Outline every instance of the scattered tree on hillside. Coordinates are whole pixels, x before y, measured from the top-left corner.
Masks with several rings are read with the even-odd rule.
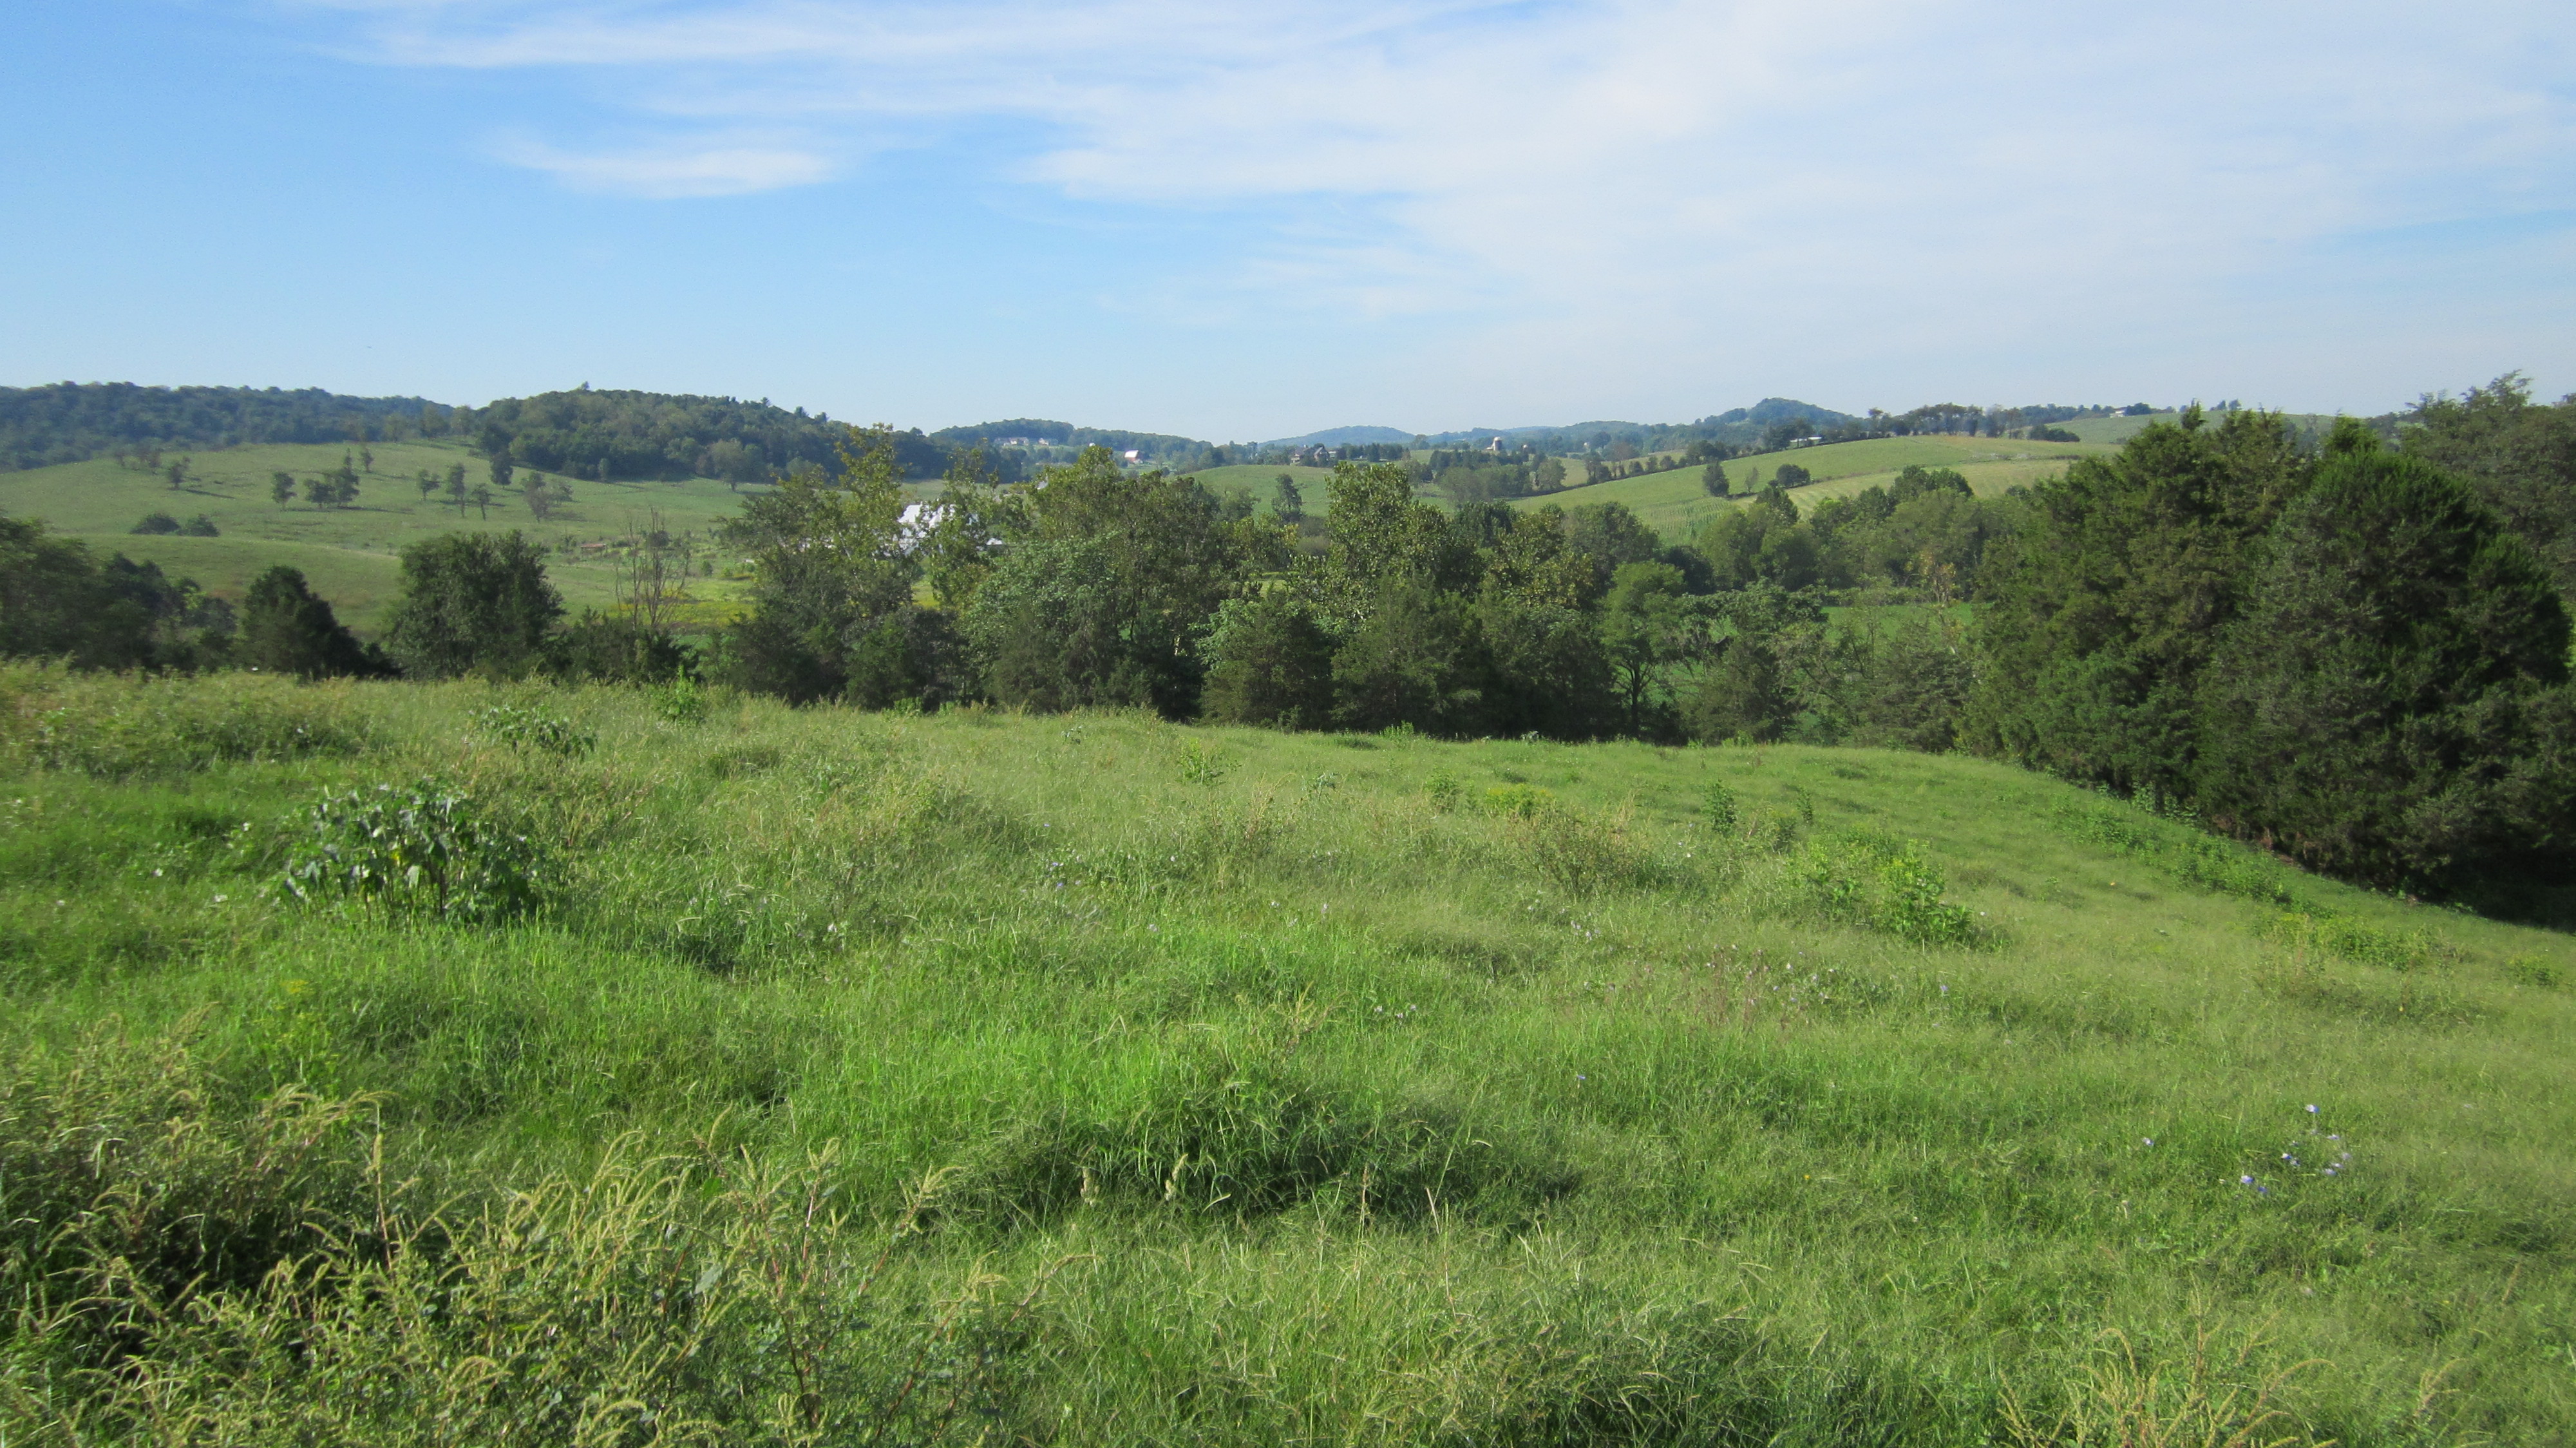
[[[1302,522],[1305,516],[1302,493],[1293,475],[1284,472],[1277,475],[1274,486],[1273,515],[1281,522],[1293,526]]]
[[[488,508],[493,496],[493,491],[490,486],[478,484],[471,489],[470,498],[477,510],[479,519],[488,521]]]

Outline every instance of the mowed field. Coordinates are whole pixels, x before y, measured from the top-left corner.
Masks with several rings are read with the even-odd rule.
[[[361,633],[372,633],[393,595],[401,546],[454,530],[522,530],[552,548],[569,540],[577,551],[550,556],[548,572],[572,612],[613,605],[614,582],[605,547],[584,557],[577,545],[628,541],[657,525],[674,536],[691,535],[699,558],[726,563],[713,549],[713,526],[738,506],[741,497],[717,479],[641,483],[570,480],[573,498],[540,524],[515,492],[496,497],[486,512],[450,504],[442,481],[451,465],[466,464],[469,485],[489,482],[486,462],[456,442],[378,443],[353,508],[317,508],[301,498],[282,507],[271,499],[271,475],[282,469],[301,479],[337,468],[352,449],[339,445],[272,445],[194,452],[188,485],[174,492],[163,479],[101,459],[0,475],[0,514],[41,519],[57,531],[86,539],[102,556],[113,551],[192,578],[219,596],[237,600],[251,578],[275,563],[291,564]],[[185,521],[202,512],[221,530],[217,539],[130,534],[134,524],[155,510]],[[711,577],[692,584],[695,592],[718,610],[733,591],[725,579]],[[423,469],[442,479],[441,491],[424,499],[414,479]]]
[[[632,690],[81,678],[18,665],[0,675],[0,922],[10,1291],[36,1254],[123,1251],[85,1317],[28,1311],[10,1345],[0,1422],[10,1441],[301,1442],[1542,1445],[2534,1445],[2576,1442],[2576,1117],[2569,937],[2333,886],[2141,810],[1988,761],[1859,750],[1482,742],[1186,728],[1134,713],[897,715]],[[445,781],[460,837],[536,894],[510,917],[279,886],[323,827],[426,775]],[[48,1236],[97,1198],[117,1221],[230,1244],[222,1280],[100,1234]],[[227,1145],[293,1127],[293,1168]]]
[[[1784,462],[1807,468],[1817,481],[1794,491],[1800,505],[1890,482],[1907,465],[1958,469],[1979,494],[1994,494],[2062,472],[2069,459],[2112,451],[2110,444],[2060,444],[1940,435],[1856,441],[1733,460],[1725,464],[1731,489],[1743,491],[1757,472],[1767,482]],[[1569,508],[1597,502],[1621,502],[1670,542],[1685,542],[1694,530],[1730,504],[1706,493],[1704,465],[1571,489],[1542,497],[1512,500],[1519,507],[1554,505]]]

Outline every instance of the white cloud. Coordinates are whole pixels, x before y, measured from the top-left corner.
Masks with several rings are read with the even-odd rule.
[[[551,174],[573,189],[660,199],[734,196],[819,182],[832,176],[835,164],[825,156],[803,149],[736,145],[690,146],[620,154],[578,154],[535,141],[512,140],[495,147],[496,155],[514,164]]]
[[[1168,279],[1176,312],[1218,315],[1246,306],[1490,319],[1496,336],[1543,349],[1572,316],[1708,334],[1714,356],[1757,339],[1793,371],[1959,352],[1999,358],[2046,349],[2078,318],[2152,356],[2186,345],[2222,302],[2279,281],[2314,282],[2344,238],[2434,221],[2471,222],[2564,203],[2576,162],[2563,18],[2551,6],[2470,0],[2441,17],[2391,3],[2246,7],[2196,0],[2147,9],[1928,0],[1585,0],[1508,4],[1283,0],[1253,8],[1153,0],[981,0],[936,4],[812,0],[372,2],[349,10],[370,55],[385,63],[614,78],[600,108],[708,133],[704,145],[595,157],[524,143],[505,154],[580,186],[660,196],[727,195],[829,179],[841,158],[894,141],[938,145],[946,127],[1012,122],[1020,149],[967,162],[1076,199],[1170,208],[1243,208],[1258,220],[1228,268]],[[1617,386],[1674,364],[1669,347],[1595,364]],[[727,142],[744,127],[794,128],[804,140],[780,147]]]

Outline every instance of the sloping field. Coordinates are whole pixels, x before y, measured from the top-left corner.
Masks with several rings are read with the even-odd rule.
[[[1244,490],[1260,510],[1267,514],[1276,496],[1275,481],[1282,472],[1293,476],[1301,492],[1302,507],[1309,516],[1328,516],[1331,506],[1326,486],[1332,475],[1332,469],[1301,466],[1261,465],[1235,465],[1204,470],[1189,474],[1212,491]]]
[[[1906,465],[1956,468],[1979,493],[1994,493],[2062,471],[2067,459],[2109,451],[2104,445],[2038,443],[1934,435],[1867,440],[1738,459],[1725,463],[1731,488],[1742,490],[1757,470],[1767,482],[1784,462],[1806,467],[1818,482],[1796,490],[1800,503],[1887,483]],[[1545,497],[1513,500],[1516,507],[1552,505],[1569,508],[1590,503],[1616,501],[1628,507],[1669,541],[1679,542],[1727,504],[1705,492],[1706,467],[1692,467],[1571,489]]]
[[[894,716],[639,692],[62,679],[21,668],[0,678],[9,780],[0,814],[0,971],[7,973],[6,1286],[21,1305],[0,1413],[19,1437],[111,1440],[184,1418],[193,1442],[633,1441],[995,1443],[2537,1444],[2576,1441],[2576,1094],[2566,1089],[2576,958],[2562,935],[2364,895],[2044,778],[1965,758],[1793,748],[1667,749],[1194,730],[1131,714]],[[276,883],[431,773],[452,789],[453,890]],[[215,1242],[221,1275],[130,1244]]]
[[[301,499],[281,508],[271,497],[271,475],[282,469],[302,478],[337,468],[352,449],[336,445],[256,446],[191,454],[191,482],[173,491],[160,476],[121,467],[110,459],[0,474],[0,513],[43,519],[59,532],[83,537],[102,555],[115,550],[194,577],[213,592],[237,599],[249,579],[275,562],[294,565],[352,626],[371,631],[381,606],[390,601],[396,554],[403,545],[450,531],[519,529],[550,545],[568,539],[580,544],[632,537],[659,523],[671,535],[694,534],[708,557],[713,525],[737,506],[740,498],[720,481],[705,478],[673,483],[609,483],[572,479],[573,500],[541,525],[515,493],[495,499],[486,513],[446,502],[442,479],[452,464],[466,464],[469,485],[489,482],[485,462],[456,443],[408,442],[376,444],[374,473],[362,474],[359,502],[349,508],[317,508]],[[549,563],[550,575],[574,612],[612,603],[614,584],[605,560],[576,553]],[[145,515],[159,510],[184,521],[203,513],[221,530],[216,540],[128,533]],[[442,491],[424,500],[413,478],[425,468],[442,480]],[[697,584],[698,591],[717,598],[728,591],[720,579]]]

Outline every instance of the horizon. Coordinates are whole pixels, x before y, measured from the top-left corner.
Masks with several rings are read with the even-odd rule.
[[[122,0],[16,18],[0,109],[23,144],[0,189],[11,330],[0,342],[0,380],[305,377],[333,392],[485,402],[613,372],[637,391],[766,397],[845,419],[1061,417],[1214,440],[1296,438],[1365,416],[1693,418],[1769,394],[1854,412],[1942,399],[2234,397],[2291,412],[2376,415],[2519,370],[2550,398],[2576,387],[2576,115],[2557,16],[2537,4],[2491,3],[2430,34],[2396,5],[2248,14],[2211,5],[2107,17],[2037,7],[1634,3],[1309,3],[1238,17],[1148,0],[1052,7],[747,0],[210,0]]]

